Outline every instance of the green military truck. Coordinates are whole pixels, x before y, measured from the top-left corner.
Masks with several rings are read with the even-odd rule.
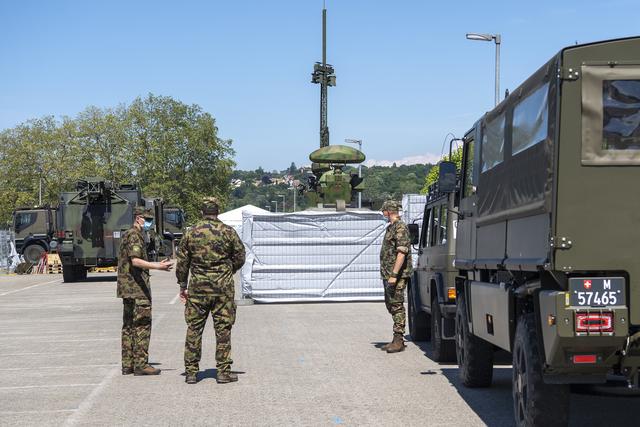
[[[164,252],[165,256],[171,256],[175,252],[175,248],[178,244],[183,235],[186,222],[184,210],[178,207],[173,207],[164,207],[163,211],[164,215],[163,217],[164,235]]]
[[[50,244],[56,232],[56,209],[46,206],[33,208],[24,208],[16,209],[13,213],[13,228],[15,235],[15,241],[16,251],[24,257],[25,261],[33,264],[37,264],[45,252],[50,252],[51,248]]]
[[[117,266],[117,262],[120,240],[125,231],[133,225],[133,208],[139,205],[153,208],[157,219],[162,211],[162,201],[158,199],[142,199],[140,190],[134,185],[121,185],[99,178],[90,178],[77,182],[75,191],[61,193],[59,207],[57,213],[57,248],[63,267],[63,277],[65,282],[72,282],[85,279],[89,268],[94,267],[108,267]],[[157,246],[147,237],[148,249],[152,256],[158,256]],[[163,236],[162,219],[155,221],[157,235]]]
[[[418,246],[418,259],[408,290],[408,319],[410,336],[413,341],[432,340],[432,358],[438,362],[447,362],[456,360],[455,347],[455,314],[456,310],[455,299],[455,278],[458,272],[453,263],[455,252],[455,235],[456,215],[451,213],[455,202],[453,193],[440,192],[437,185],[432,185],[429,189],[423,215],[422,231],[418,239],[418,225],[409,224],[413,244]]]
[[[451,163],[441,165],[440,192],[450,192],[454,202],[449,214],[457,216],[454,265],[456,269],[456,351],[462,383],[470,387],[486,387],[492,383],[494,349],[504,349],[513,355],[513,403],[517,426],[568,424],[569,384],[595,384],[620,380],[631,388],[637,388],[640,362],[640,265],[636,253],[640,239],[640,200],[636,186],[640,179],[640,38],[635,37],[567,47],[552,58],[491,111],[482,117],[464,136],[463,165],[457,181],[449,171]]]

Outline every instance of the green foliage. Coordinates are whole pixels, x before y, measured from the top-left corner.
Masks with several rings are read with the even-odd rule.
[[[418,193],[421,188],[432,165],[405,165],[388,167],[376,166],[369,168],[362,166],[362,176],[364,177],[365,189],[362,196],[363,206],[368,205],[376,209],[380,207],[384,201],[390,198],[401,200],[403,194]],[[293,205],[293,191],[288,184],[265,184],[261,177],[268,176],[274,183],[288,175],[300,183],[307,184],[307,173],[302,173],[298,170],[291,175],[292,166],[278,173],[267,174],[260,168],[254,171],[234,171],[231,178],[239,180],[243,183],[232,191],[231,208],[240,207],[250,203],[266,210],[268,206],[274,211],[274,200],[279,200],[278,211],[282,210],[282,199],[278,195],[285,195],[287,211],[292,211]],[[297,206],[298,210],[306,209],[308,201],[305,196],[297,195]],[[357,167],[347,167],[344,172],[351,173],[357,173]]]
[[[38,202],[38,183],[43,180],[43,203],[57,205],[59,192],[72,189],[78,179],[98,176],[120,183],[138,183],[146,196],[163,197],[167,203],[183,207],[192,221],[199,217],[200,200],[204,196],[216,196],[224,202],[228,201],[230,175],[234,166],[231,140],[219,139],[214,118],[197,105],[187,105],[170,97],[150,95],[144,98],[137,98],[129,106],[121,105],[115,108],[88,107],[74,118],[64,117],[59,121],[51,116],[30,120],[15,127],[0,132],[0,191],[3,196],[0,202],[0,220],[4,223],[10,220],[13,209],[20,206],[35,206]]]
[[[435,164],[431,169],[427,175],[423,185],[419,193],[426,194],[430,186],[436,182],[437,182],[438,178],[439,170],[439,166]],[[452,161],[456,164],[458,173],[461,172],[463,151],[462,146],[453,151],[452,156]],[[448,155],[444,157],[443,156],[442,160],[450,160]]]

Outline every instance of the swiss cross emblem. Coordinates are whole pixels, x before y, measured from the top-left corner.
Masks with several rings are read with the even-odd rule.
[[[584,280],[583,283],[584,288],[588,290],[592,287],[592,281],[590,280]]]

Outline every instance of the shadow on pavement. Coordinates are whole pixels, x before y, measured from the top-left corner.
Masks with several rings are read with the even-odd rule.
[[[458,377],[458,368],[443,368],[442,373],[456,389],[460,395],[469,406],[486,425],[491,427],[515,425],[512,398],[512,368],[504,366],[494,366],[493,382],[490,388],[468,388],[462,385]],[[637,397],[604,396],[600,394],[589,393],[587,389],[581,388],[579,393],[571,393],[570,426],[634,425],[636,417],[637,406],[640,402]]]
[[[103,276],[90,276],[83,280],[76,281],[79,283],[94,282],[113,282],[117,281],[117,275],[107,275]]]

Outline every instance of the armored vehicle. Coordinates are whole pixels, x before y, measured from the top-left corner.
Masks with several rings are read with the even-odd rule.
[[[465,135],[460,184],[452,187],[457,229],[454,264],[457,270],[456,349],[461,381],[468,387],[488,387],[492,381],[494,349],[501,348],[513,354],[513,401],[517,425],[563,425],[568,423],[569,383],[599,383],[622,378],[629,387],[637,387],[640,362],[640,266],[636,254],[640,239],[640,199],[636,193],[640,175],[640,38],[628,38],[567,47],[552,58],[488,114],[484,115]],[[453,180],[444,173],[441,182]]]
[[[310,154],[309,158],[313,163],[314,178],[310,182],[309,205],[328,205],[335,206],[337,210],[343,210],[352,200],[354,193],[364,191],[363,179],[356,174],[347,173],[342,169],[348,164],[355,164],[362,163],[365,159],[365,155],[360,151],[351,147],[342,145],[333,145],[319,148]]]
[[[90,178],[77,183],[75,191],[61,193],[57,218],[58,230],[57,238],[58,250],[63,266],[63,276],[65,282],[84,280],[90,267],[105,267],[116,266],[121,235],[133,225],[133,207],[140,205],[152,206],[162,202],[158,199],[146,201],[141,198],[140,190],[134,185],[120,185],[98,178]],[[162,237],[162,221],[155,221],[157,233]]]
[[[415,223],[408,225],[413,238],[412,244],[418,244],[418,257],[416,267],[408,289],[408,319],[410,336],[413,341],[431,340],[434,360],[438,362],[454,361],[456,357],[454,337],[455,331],[455,278],[458,273],[452,263],[455,253],[455,233],[451,231],[455,228],[457,218],[449,213],[454,207],[454,197],[452,193],[441,192],[437,185],[432,185],[429,190],[423,216],[422,231],[418,239],[417,233],[418,227]]]
[[[175,249],[183,235],[186,222],[183,209],[176,207],[165,207],[163,210],[163,217],[164,239],[163,245],[164,255],[167,256],[171,256],[175,253]]]
[[[15,239],[16,251],[24,257],[25,261],[34,264],[38,263],[43,253],[51,251],[50,243],[54,237],[56,230],[56,224],[55,220],[56,210],[47,206],[42,207],[16,209],[13,214],[13,229],[15,233]]]

